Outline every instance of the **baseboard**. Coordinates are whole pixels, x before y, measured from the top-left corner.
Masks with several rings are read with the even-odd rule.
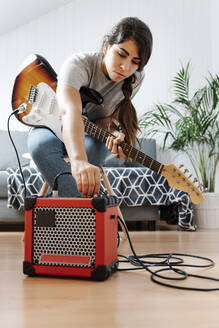
[[[0,223],[0,231],[24,231],[24,223]]]

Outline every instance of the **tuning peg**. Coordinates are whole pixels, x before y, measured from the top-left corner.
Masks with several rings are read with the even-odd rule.
[[[192,174],[191,174],[188,176],[189,180],[192,176]]]
[[[199,184],[198,187],[199,189],[203,191],[207,191],[207,188],[203,188],[203,184]]]
[[[188,173],[189,171],[190,170],[186,169],[185,168],[184,173]]]
[[[198,180],[196,177],[195,177],[193,181],[194,183],[199,181]]]
[[[184,164],[180,164],[179,168],[185,167],[184,166]]]
[[[208,190],[208,188],[204,188],[202,184],[201,184],[197,187],[203,192],[207,192]]]

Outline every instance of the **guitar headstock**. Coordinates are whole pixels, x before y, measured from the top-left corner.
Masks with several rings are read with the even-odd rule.
[[[185,192],[189,194],[191,199],[192,203],[196,204],[200,204],[203,200],[203,195],[199,188],[195,186],[193,182],[177,167],[173,164],[168,164],[170,165],[164,165],[164,167],[161,173],[167,180],[170,186],[174,188]]]

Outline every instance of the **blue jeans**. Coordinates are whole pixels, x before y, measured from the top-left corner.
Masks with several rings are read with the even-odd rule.
[[[67,155],[67,152],[64,143],[59,140],[54,134],[53,132],[46,128],[34,128],[30,130],[28,137],[28,148],[31,155],[36,165],[46,181],[47,181],[52,189],[56,175],[62,172],[71,172],[71,168],[69,164],[68,165],[64,159]],[[105,144],[95,139],[86,133],[85,134],[85,146],[88,159],[89,163],[100,167],[103,163],[105,159],[110,153],[106,148]],[[59,197],[83,197],[78,191],[76,183],[74,178],[70,175],[61,175],[58,179],[58,193]]]

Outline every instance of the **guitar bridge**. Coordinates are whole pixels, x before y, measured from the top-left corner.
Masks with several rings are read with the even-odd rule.
[[[29,103],[32,104],[36,101],[36,98],[38,93],[38,89],[36,87],[32,86],[30,88],[28,99]]]

